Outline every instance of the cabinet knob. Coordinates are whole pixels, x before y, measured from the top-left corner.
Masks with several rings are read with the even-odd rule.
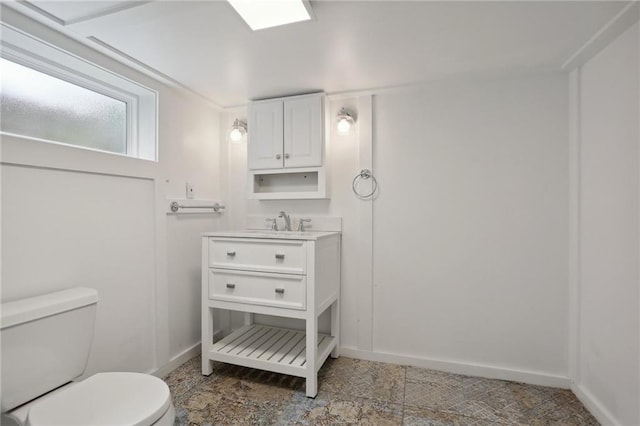
[[[231,283],[227,283],[226,286],[226,288],[233,289],[235,288],[235,284]]]
[[[284,288],[276,288],[275,291],[275,293],[280,294],[284,294],[285,290]]]
[[[290,155],[286,153],[285,153],[284,157],[285,159],[289,159],[290,157]]]
[[[227,251],[227,256],[233,257],[237,254],[236,253],[235,251]]]
[[[285,254],[276,253],[275,256],[276,259],[279,260],[284,260],[285,256]]]
[[[281,155],[280,154],[276,154],[276,159],[279,159],[277,160],[281,159]]]

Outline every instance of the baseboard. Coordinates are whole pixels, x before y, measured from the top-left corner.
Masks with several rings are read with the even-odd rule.
[[[198,343],[187,349],[170,359],[168,363],[159,368],[154,371],[150,372],[149,374],[162,378],[183,364],[201,353],[201,345],[199,341]]]
[[[193,358],[201,354],[201,343],[199,342],[170,359],[168,363],[161,367],[148,373],[157,377],[163,377]],[[217,341],[223,337],[223,333],[222,330],[217,330],[213,335],[213,341]]]
[[[536,385],[554,387],[572,390],[597,419],[604,424],[615,424],[607,411],[601,408],[588,393],[580,389],[566,377],[527,371],[493,367],[473,364],[414,357],[392,353],[367,351],[346,347],[340,347],[341,356],[378,362],[406,365],[448,372],[458,374],[526,383]],[[201,353],[201,346],[199,342],[172,358],[167,364],[149,373],[158,377],[163,377],[183,364]],[[214,341],[222,337],[222,331],[218,330],[214,335]]]
[[[603,425],[617,425],[619,424],[611,413],[605,408],[602,405],[592,394],[581,386],[575,383],[571,383],[571,390],[593,416]]]
[[[340,353],[347,357],[379,362],[399,364],[448,372],[458,374],[511,381],[526,383],[536,385],[568,389],[572,386],[569,377],[558,376],[535,372],[456,362],[414,357],[403,355],[390,353],[365,351],[353,348],[345,347],[340,347]]]

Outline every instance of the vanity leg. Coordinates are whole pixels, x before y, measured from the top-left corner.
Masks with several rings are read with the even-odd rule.
[[[335,348],[331,351],[330,356],[333,358],[338,358],[340,354],[339,348],[340,344],[340,308],[339,297],[331,304],[331,334],[335,339],[336,344]]]
[[[253,313],[245,312],[244,315],[244,325],[249,325],[253,324]]]
[[[203,308],[206,312],[202,316],[202,333],[201,337],[202,341],[201,348],[202,354],[202,374],[207,376],[211,374],[213,370],[213,362],[208,357],[208,352],[213,342],[213,309],[203,305]]]
[[[317,361],[318,319],[314,314],[313,318],[307,319],[306,324],[306,366],[307,370],[306,375],[306,396],[314,398],[317,394],[318,389],[316,365]]]

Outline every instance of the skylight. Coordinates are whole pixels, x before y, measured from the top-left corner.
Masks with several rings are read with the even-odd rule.
[[[302,0],[228,0],[232,6],[251,28],[253,31],[302,21],[310,20],[311,16]]]

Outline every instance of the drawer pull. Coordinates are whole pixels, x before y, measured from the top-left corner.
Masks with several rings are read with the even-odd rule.
[[[227,251],[227,256],[233,257],[237,254],[236,253],[235,251]]]
[[[282,254],[276,253],[275,256],[276,259],[280,260],[284,260],[285,256],[285,254]]]
[[[231,283],[227,283],[226,286],[226,288],[233,289],[235,288],[235,284]]]
[[[284,288],[276,288],[275,291],[278,294],[284,294],[285,290]]]

